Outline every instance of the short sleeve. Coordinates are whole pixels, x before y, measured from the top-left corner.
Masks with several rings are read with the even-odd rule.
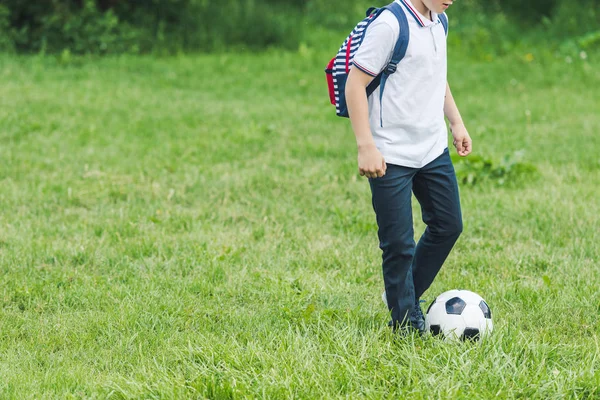
[[[368,27],[362,42],[353,59],[353,65],[365,73],[374,77],[378,75],[387,65],[391,59],[394,47],[399,35],[381,16]]]

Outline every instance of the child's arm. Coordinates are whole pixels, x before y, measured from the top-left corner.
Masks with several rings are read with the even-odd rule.
[[[455,146],[459,155],[464,157],[471,153],[472,149],[472,141],[466,128],[462,120],[462,118],[454,100],[448,84],[447,83],[444,105],[444,113],[450,124],[450,129],[454,139],[453,143]]]
[[[363,72],[357,68],[352,68],[349,74],[345,91],[348,110],[353,130],[356,138],[358,150],[358,165],[360,175],[369,178],[381,177],[385,174],[387,167],[383,157],[377,148],[373,139],[369,123],[369,119],[368,102],[366,92],[366,88],[373,79],[373,77]]]

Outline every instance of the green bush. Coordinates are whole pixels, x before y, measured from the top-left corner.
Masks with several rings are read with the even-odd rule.
[[[56,52],[67,49],[74,53],[96,53],[121,52],[125,50],[121,45],[118,19],[111,10],[103,12],[99,10],[93,0],[84,0],[80,9],[45,15],[41,20],[44,34],[40,37],[39,46],[42,51]]]
[[[347,32],[364,16],[364,11],[371,6],[383,6],[391,0],[303,0],[222,0],[215,2],[204,0],[50,0],[42,1],[2,0],[0,7],[0,51],[37,52],[86,54],[155,52],[210,51],[232,48],[262,49],[271,46],[296,48],[303,39],[305,25],[309,27],[308,32],[318,28]],[[595,48],[597,27],[600,23],[597,0],[580,0],[575,8],[568,0],[534,0],[526,2],[519,0],[459,0],[450,13],[451,29],[456,33],[451,40],[457,40],[485,58],[491,53],[512,52],[513,44],[521,40],[525,28],[534,29],[554,38],[577,37],[568,45],[578,47],[580,42]]]
[[[541,21],[543,17],[551,17],[560,0],[530,0],[526,1],[520,0],[497,0],[495,6],[506,14],[523,22],[533,24],[537,24]],[[562,2],[566,4],[567,0]]]
[[[551,35],[565,37],[578,36],[600,31],[600,3],[596,0],[579,0],[576,5],[572,2],[562,1],[557,5],[551,18],[545,20],[548,31]]]
[[[350,4],[344,0],[310,0],[306,6],[306,12],[310,22],[314,25],[331,29],[344,30],[351,30],[359,20],[365,17],[365,11],[371,7],[380,7],[390,3],[390,1],[384,0],[361,0],[355,1]]]
[[[12,39],[11,27],[9,18],[10,12],[8,8],[4,5],[0,5],[0,51],[8,52],[12,52],[14,49],[14,43]]]
[[[23,2],[16,0],[6,0],[8,13],[5,18],[9,26],[5,30],[7,39],[16,50],[23,52],[59,52],[66,49],[75,53],[91,53],[120,52],[124,50],[120,45],[120,33],[119,20],[111,10],[101,11],[93,0],[71,1]]]
[[[23,2],[19,0],[5,0],[5,5],[0,8],[0,29],[4,42],[0,41],[0,49],[14,48],[22,52],[59,52],[66,50],[76,54],[89,53],[97,54],[108,53],[162,51],[166,52],[216,50],[232,46],[241,46],[249,48],[264,48],[273,45],[287,47],[297,46],[300,40],[303,24],[303,6],[291,1],[261,0],[222,0],[218,3],[201,0],[151,0],[143,2],[135,2],[120,0],[82,0],[31,2]]]
[[[294,47],[300,41],[302,24],[298,24],[302,7],[291,7],[285,2],[253,0],[240,1],[230,0],[221,0],[218,4],[204,0],[153,0],[148,2],[138,3],[123,1],[116,1],[112,9],[129,32],[136,31],[131,36],[143,52],[159,49],[171,52],[190,50],[196,51],[217,50],[232,46],[241,46],[254,49],[272,46]]]

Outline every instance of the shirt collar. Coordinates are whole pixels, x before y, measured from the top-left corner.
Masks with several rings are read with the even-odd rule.
[[[402,4],[408,12],[416,21],[421,27],[428,27],[432,25],[437,24],[439,19],[437,13],[431,11],[431,20],[423,15],[419,12],[417,10],[414,6],[410,0],[398,0],[400,4]]]

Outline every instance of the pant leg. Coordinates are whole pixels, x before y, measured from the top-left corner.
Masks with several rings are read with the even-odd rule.
[[[411,203],[412,179],[417,170],[415,169],[388,164],[386,175],[382,177],[369,180],[372,193],[372,201],[377,220],[379,241],[382,252],[382,269],[388,305],[392,315],[392,320],[394,324],[404,325],[408,323],[407,315],[412,309],[415,301],[413,281],[411,270],[415,245]]]
[[[421,206],[422,212],[422,218],[427,227],[419,241],[416,248],[412,266],[413,280],[416,298],[420,298],[423,293],[428,289],[435,278],[462,231],[463,227],[458,187],[454,168],[451,161],[448,148],[442,155],[421,169],[415,176],[413,183],[413,191]]]

